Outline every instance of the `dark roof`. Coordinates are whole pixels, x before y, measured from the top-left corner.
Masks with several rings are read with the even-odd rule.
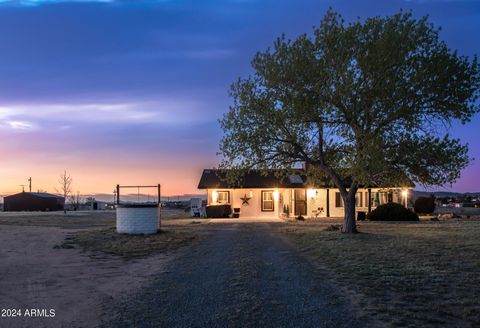
[[[337,188],[329,179],[326,179],[320,183],[315,183],[314,185],[308,184],[305,175],[299,174],[287,174],[291,171],[280,172],[277,170],[250,170],[243,174],[237,183],[233,184],[229,183],[226,178],[226,170],[209,169],[205,169],[202,174],[198,187],[199,189],[244,188],[305,188],[309,187],[322,188]],[[346,188],[348,188],[351,184],[351,178],[347,178],[343,181]],[[410,180],[406,185],[413,188],[415,186]],[[368,187],[360,186],[362,188],[376,188],[373,185]]]
[[[248,171],[239,179],[238,183],[232,184],[226,181],[226,170],[205,169],[201,177],[198,187],[199,189],[220,188],[301,188],[305,187],[304,178],[297,174],[292,174],[287,177],[278,177],[280,172],[277,170],[252,170]]]
[[[64,197],[48,193],[40,192],[24,192],[16,194],[13,195],[7,196],[4,198],[8,197],[22,195],[30,195],[42,198],[53,198],[64,199]]]

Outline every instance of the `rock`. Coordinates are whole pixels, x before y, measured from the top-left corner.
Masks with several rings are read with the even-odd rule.
[[[440,214],[438,215],[438,219],[452,219],[454,217],[453,213],[446,213],[444,214]]]

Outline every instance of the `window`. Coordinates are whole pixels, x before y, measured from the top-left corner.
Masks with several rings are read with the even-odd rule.
[[[228,191],[218,191],[217,194],[217,204],[229,204],[230,202],[230,192]]]
[[[371,201],[372,207],[377,207],[383,204],[385,204],[391,201],[392,200],[392,196],[390,193],[384,192],[371,192]]]
[[[272,191],[263,191],[261,192],[262,196],[262,211],[274,211],[274,192]]]
[[[336,192],[335,195],[335,207],[339,208],[340,207],[344,207],[343,199],[342,198],[340,194],[340,192]],[[355,203],[357,207],[362,207],[363,205],[363,193],[361,192],[357,192],[355,196]]]
[[[380,193],[378,192],[371,192],[371,203],[372,207],[376,207],[380,205]]]
[[[343,203],[343,199],[341,197],[340,192],[336,192],[335,195],[335,207],[339,208],[340,207],[344,207]]]
[[[363,207],[363,193],[361,192],[357,192],[356,197],[356,207]]]

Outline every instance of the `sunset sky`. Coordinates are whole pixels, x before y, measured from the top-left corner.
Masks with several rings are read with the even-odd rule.
[[[430,14],[431,22],[444,28],[441,35],[451,47],[468,56],[480,52],[480,1],[442,0],[395,1],[245,0],[83,0],[26,0],[12,1],[0,0],[0,196],[17,192],[31,175],[34,190],[41,189],[53,192],[59,175],[65,168],[74,179],[74,190],[83,194],[112,192],[116,184],[143,184],[162,183],[164,194],[171,195],[199,192],[196,188],[202,169],[215,166],[220,160],[216,154],[221,133],[217,120],[229,107],[228,89],[231,82],[250,73],[250,61],[257,50],[265,50],[284,31],[290,38],[311,30],[320,20],[330,5],[348,20],[367,16],[392,14],[401,9],[412,9],[415,16]],[[471,156],[477,158],[454,187],[441,190],[480,191],[480,119],[478,115],[468,126],[453,126],[452,133],[471,145]]]

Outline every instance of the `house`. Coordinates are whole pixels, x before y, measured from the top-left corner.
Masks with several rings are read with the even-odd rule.
[[[251,170],[244,174],[234,186],[225,180],[226,171],[211,169],[205,169],[201,177],[198,188],[207,191],[207,206],[218,205],[231,205],[233,213],[239,213],[241,217],[270,218],[295,217],[301,215],[305,217],[344,217],[343,201],[337,188],[327,182],[320,185],[308,185],[305,178],[299,174],[289,175],[285,178],[279,178],[277,172],[273,170]],[[356,212],[369,212],[379,205],[389,202],[394,202],[407,205],[409,194],[413,188],[413,183],[406,186],[394,186],[390,188],[377,188],[373,187],[359,188],[356,197]]]
[[[90,197],[86,199],[85,204],[80,208],[87,210],[106,210],[108,206],[108,203],[103,201],[99,201],[92,197]]]
[[[4,197],[4,211],[59,211],[64,209],[65,201],[64,197],[62,197],[52,194],[40,192],[24,192]]]

